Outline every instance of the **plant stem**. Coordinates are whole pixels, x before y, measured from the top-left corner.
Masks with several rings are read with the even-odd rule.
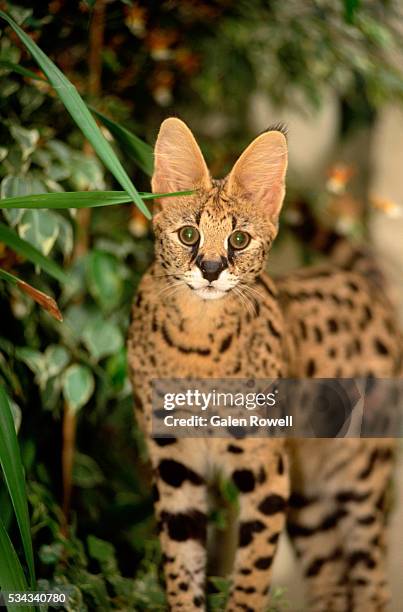
[[[67,536],[67,529],[69,521],[72,487],[72,475],[73,471],[75,447],[76,433],[76,414],[66,401],[64,407],[62,437],[63,442],[62,451],[62,470],[63,492],[63,500],[62,507],[64,518],[64,523],[62,526],[62,531],[63,535]]]
[[[91,99],[98,97],[101,92],[102,62],[102,51],[104,40],[106,0],[96,0],[93,9],[89,33],[89,58],[88,65],[89,69],[88,92]],[[85,254],[88,250],[90,239],[90,228],[92,212],[90,208],[82,208],[77,213],[77,236],[74,254],[74,258]],[[86,155],[93,155],[93,151],[91,145],[85,141],[83,149]]]

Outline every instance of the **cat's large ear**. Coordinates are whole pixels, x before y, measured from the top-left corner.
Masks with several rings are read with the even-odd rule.
[[[183,191],[201,188],[207,189],[211,187],[211,181],[208,169],[199,147],[192,133],[183,121],[173,117],[165,120],[161,125],[154,151],[154,171],[152,179],[152,192],[157,193]],[[160,203],[164,203],[164,199],[159,199]],[[166,198],[167,203],[170,198]]]
[[[275,130],[266,132],[257,137],[246,149],[235,164],[229,175],[227,185],[227,191],[232,195],[249,199],[268,215],[276,222],[283,202],[285,191],[285,178],[287,166],[287,142],[283,133]]]

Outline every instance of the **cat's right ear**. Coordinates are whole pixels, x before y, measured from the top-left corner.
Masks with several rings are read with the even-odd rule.
[[[183,121],[173,117],[165,120],[161,125],[154,151],[154,171],[152,179],[152,193],[160,193],[193,190],[201,188],[207,189],[211,188],[211,180],[208,169],[200,149],[191,131]],[[162,198],[158,200],[160,204],[168,203],[171,198]]]

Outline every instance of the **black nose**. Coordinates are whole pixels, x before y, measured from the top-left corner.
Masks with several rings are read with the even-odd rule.
[[[221,259],[213,260],[208,260],[200,258],[196,262],[202,273],[204,278],[211,282],[218,279],[221,272],[227,267],[227,261],[223,256]]]

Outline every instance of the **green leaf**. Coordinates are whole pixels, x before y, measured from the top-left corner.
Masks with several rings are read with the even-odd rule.
[[[148,176],[152,176],[154,165],[154,157],[152,147],[142,140],[137,136],[119,124],[110,119],[95,109],[91,107],[92,111],[100,121],[104,124],[119,143],[121,147]]]
[[[27,584],[22,567],[11,541],[1,519],[0,520],[0,557],[1,561],[0,566],[0,590],[5,591],[27,591]],[[8,605],[6,609],[10,612],[18,612],[22,609],[20,606]],[[29,605],[26,610],[33,612],[33,608]]]
[[[4,199],[0,200],[0,208],[9,209],[16,208],[39,209],[48,209],[89,208],[122,204],[132,202],[132,198],[124,191],[96,191],[94,192],[62,192],[33,195]],[[145,200],[179,196],[193,195],[196,192],[193,190],[186,191],[154,194],[146,192],[140,192],[140,196]]]
[[[0,462],[5,480],[13,506],[20,532],[27,564],[29,569],[30,581],[30,586],[33,587],[35,583],[35,575],[32,542],[31,538],[27,499],[25,488],[25,477],[12,414],[10,403],[4,388],[0,384]],[[2,554],[0,566],[2,569],[5,562],[6,557]],[[7,547],[6,539],[3,536],[2,545]]]
[[[67,366],[70,356],[67,350],[63,346],[54,344],[47,347],[44,354],[44,358],[46,363],[47,377],[48,378],[55,376],[61,373],[63,369]]]
[[[37,210],[27,210],[24,214],[18,226],[18,232],[21,238],[28,242],[39,250],[45,255],[49,255],[55,243],[59,233],[59,226],[57,218],[54,213],[49,211]]]
[[[151,215],[148,209],[144,204],[135,187],[120,162],[112,148],[102,134],[89,110],[73,85],[47,56],[36,44],[17,24],[12,18],[3,11],[0,11],[0,16],[10,25],[41,68],[58,95],[78,126],[89,141],[100,158],[122,186],[145,216],[150,219]]]
[[[72,364],[66,371],[63,378],[63,393],[66,401],[71,409],[76,412],[88,402],[94,390],[95,385],[93,376],[90,369],[84,365]]]
[[[87,543],[90,556],[101,563],[107,563],[110,559],[115,557],[115,550],[112,544],[104,540],[98,538],[90,534],[87,538]]]
[[[98,486],[104,481],[104,477],[99,466],[93,458],[85,454],[76,451],[74,456],[73,477],[73,484],[82,488],[92,488]]]
[[[111,310],[119,304],[123,289],[123,281],[121,272],[119,262],[115,256],[104,251],[95,250],[90,253],[87,262],[86,273],[89,291],[95,300],[106,310]]]
[[[0,222],[0,242],[4,243],[15,251],[43,269],[49,274],[58,280],[62,283],[67,282],[68,278],[61,268],[52,260],[47,258],[38,250],[26,241],[20,238],[17,234],[4,224]]]
[[[97,361],[106,356],[114,354],[122,347],[124,342],[122,334],[117,325],[106,320],[104,321],[98,319],[90,322],[89,324],[84,330],[82,337],[83,341],[91,354]]]
[[[39,131],[35,129],[30,130],[18,125],[11,125],[10,130],[11,134],[16,142],[20,145],[22,152],[22,157],[24,161],[33,153],[39,140]]]
[[[44,82],[48,83],[48,80],[40,76],[34,72],[27,69],[21,66],[10,61],[0,60],[0,67],[17,73],[23,76],[27,77]]]

